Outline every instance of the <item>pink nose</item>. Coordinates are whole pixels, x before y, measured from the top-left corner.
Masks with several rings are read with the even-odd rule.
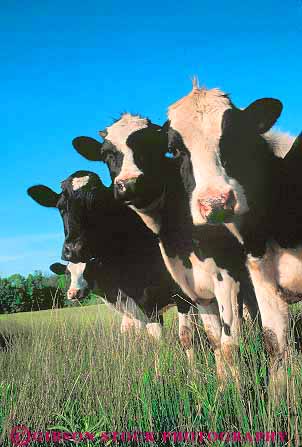
[[[214,214],[222,213],[224,214],[229,215],[234,213],[234,209],[236,205],[236,199],[233,190],[230,190],[226,192],[217,196],[212,196],[205,199],[199,200],[199,208],[201,216],[209,221]]]
[[[72,288],[70,288],[67,292],[67,296],[68,300],[73,300],[77,299],[78,294],[80,291],[80,289]]]

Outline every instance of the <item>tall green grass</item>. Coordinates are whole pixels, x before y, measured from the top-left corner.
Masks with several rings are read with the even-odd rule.
[[[198,328],[196,339],[197,360],[195,368],[188,368],[186,357],[178,343],[176,313],[172,310],[166,314],[163,340],[154,342],[144,333],[122,336],[119,332],[120,318],[102,305],[0,316],[0,327],[2,347],[0,358],[0,395],[1,403],[0,412],[1,434],[3,445],[10,446],[9,435],[12,427],[18,424],[24,424],[32,430],[47,430],[51,428],[72,432],[110,432],[114,431],[167,432],[177,431],[188,432],[220,432],[227,431],[254,432],[280,431],[289,432],[293,445],[302,446],[302,439],[298,438],[302,425],[302,367],[301,356],[294,348],[294,341],[291,334],[287,390],[283,400],[274,405],[270,405],[266,384],[266,362],[260,330],[254,325],[246,324],[241,338],[239,360],[242,386],[239,392],[230,379],[223,393],[219,388],[216,377],[214,357],[207,344],[202,328]],[[172,441],[164,444],[159,441],[154,445],[174,445]],[[230,445],[222,442],[208,445]],[[147,442],[132,445],[153,445]],[[180,442],[176,445],[190,445]]]

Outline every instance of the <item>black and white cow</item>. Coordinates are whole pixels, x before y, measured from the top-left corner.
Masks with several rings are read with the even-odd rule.
[[[84,276],[84,272],[86,267],[86,263],[82,263],[74,264],[73,263],[63,264],[58,262],[50,265],[49,269],[57,275],[64,275],[69,281],[69,286],[67,292],[67,298],[69,301],[76,302],[81,301],[88,297],[89,293],[92,288],[88,286],[88,284]]]
[[[140,321],[142,325],[146,325],[149,333],[160,337],[161,328],[158,317],[168,305],[177,305],[179,317],[179,330],[180,342],[185,349],[189,359],[192,360],[193,348],[188,342],[188,337],[190,317],[191,302],[186,296],[183,300],[180,294],[180,290],[167,271],[163,262],[156,239],[152,232],[148,230],[135,213],[115,200],[111,189],[105,187],[98,176],[94,173],[87,171],[77,171],[61,183],[62,192],[58,194],[46,186],[40,185],[34,186],[28,189],[28,194],[41,205],[49,207],[55,207],[59,210],[64,224],[65,240],[62,253],[62,258],[73,263],[87,263],[85,277],[86,281],[89,274],[95,277],[102,276],[98,280],[104,290],[109,292],[105,299],[114,304],[119,300],[120,306],[126,313]],[[114,293],[114,288],[122,290],[121,294]],[[91,262],[92,258],[96,258],[97,262]]]
[[[180,175],[179,174],[179,163],[164,157],[168,147],[162,139],[161,128],[147,119],[126,113],[120,119],[100,134],[105,138],[103,144],[91,138],[79,137],[72,141],[77,151],[90,160],[101,160],[107,162],[113,182],[116,198],[128,204],[142,219],[153,232],[159,236],[161,252],[166,265],[172,276],[182,289],[197,305],[208,336],[213,346],[217,363],[217,371],[220,378],[225,379],[228,370],[223,367],[225,359],[236,377],[238,376],[232,353],[238,342],[239,325],[238,320],[237,297],[240,282],[245,285],[241,288],[241,298],[244,294],[244,288],[249,289],[253,297],[253,292],[245,266],[245,258],[241,244],[227,229],[219,225],[215,228],[209,225],[204,227],[203,231],[195,234],[190,211],[187,193]]]
[[[288,317],[288,303],[302,299],[302,214],[301,206],[302,192],[302,149],[301,140],[297,140],[292,151],[293,137],[269,131],[278,118],[282,110],[282,104],[278,99],[266,98],[256,100],[243,110],[236,108],[227,94],[217,89],[206,90],[195,85],[190,93],[169,107],[167,123],[164,127],[168,134],[169,151],[179,159],[180,171],[190,198],[190,208],[194,224],[202,229],[203,224],[222,222],[234,222],[243,240],[247,258],[247,265],[255,290],[263,324],[266,346],[271,358],[271,384],[276,390],[279,383],[284,383],[284,360],[286,356],[286,344]]]
[[[133,328],[137,331],[141,330],[143,326],[142,321],[148,321],[145,315],[141,311],[137,316],[138,307],[133,305],[130,299],[126,300],[129,297],[123,296],[123,292],[119,289],[116,284],[109,284],[106,274],[104,276],[104,268],[102,263],[95,259],[84,263],[79,263],[75,264],[70,262],[66,265],[58,262],[53,264],[49,267],[52,272],[58,275],[64,275],[69,278],[70,284],[67,293],[68,300],[72,302],[80,302],[89,295],[91,291],[98,295],[102,302],[111,310],[120,314],[122,318],[120,332],[125,333]],[[155,326],[147,326],[147,330],[151,328],[150,334],[154,337],[160,337],[160,332],[159,327]],[[107,297],[117,297],[114,305],[108,301]],[[163,327],[163,316],[160,312],[158,316],[159,322]]]

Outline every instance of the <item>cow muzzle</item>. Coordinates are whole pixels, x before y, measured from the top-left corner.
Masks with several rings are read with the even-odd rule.
[[[115,182],[114,187],[114,194],[115,198],[121,200],[125,202],[130,202],[135,199],[137,192],[137,186],[139,177],[133,177],[135,178],[131,178],[123,180],[119,180]]]
[[[198,200],[198,204],[200,213],[203,218],[209,223],[216,224],[226,222],[231,222],[237,202],[234,192],[231,190],[225,193],[224,193],[219,196],[206,199],[202,200]]]
[[[70,301],[80,301],[86,298],[89,294],[89,289],[85,287],[81,289],[73,288],[69,288],[67,292],[67,299]]]

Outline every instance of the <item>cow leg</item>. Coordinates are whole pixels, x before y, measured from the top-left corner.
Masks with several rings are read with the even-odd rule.
[[[179,331],[179,339],[180,343],[186,354],[189,363],[192,367],[194,363],[193,333],[193,328],[194,328],[191,316],[191,303],[187,302],[186,300],[182,298],[177,294],[174,296],[178,311]]]
[[[232,280],[230,286],[232,309],[233,316],[232,323],[230,327],[230,331],[228,331],[225,325],[223,325],[221,345],[222,353],[224,360],[230,369],[232,375],[235,381],[237,387],[240,388],[240,377],[238,365],[239,337],[240,336],[242,319],[240,315],[240,305],[238,302],[239,287],[240,288],[239,284]]]
[[[215,357],[217,374],[218,380],[221,384],[225,384],[227,377],[227,373],[223,359],[221,348],[221,340],[222,328],[219,313],[218,303],[214,300],[213,301],[205,305],[200,302],[197,304],[199,315],[203,323],[204,329],[211,345],[213,349]]]
[[[250,323],[250,324],[253,323],[253,318],[250,311],[249,307],[245,304],[243,304],[243,312],[242,316],[244,321]]]
[[[128,333],[133,327],[134,323],[132,319],[128,315],[124,314],[122,318],[121,326],[120,328],[120,332],[123,334]]]
[[[149,335],[155,339],[158,340],[160,340],[162,335],[162,327],[161,323],[157,322],[153,322],[151,323],[147,323],[146,328],[148,335]]]
[[[156,303],[161,303],[161,293],[163,293],[162,288],[158,287],[151,286],[144,289],[143,295],[140,299],[139,304],[146,314],[148,320],[146,325],[147,333],[153,338],[157,340],[161,338],[162,333],[163,319],[162,315],[159,315],[157,311],[157,307]]]
[[[161,339],[162,335],[163,319],[162,315],[157,315],[159,322],[151,322],[147,323],[146,327],[148,335],[152,337],[154,340],[158,341]],[[155,350],[154,355],[154,366],[155,376],[158,380],[161,376],[159,354],[157,350]]]
[[[277,290],[274,276],[274,272],[269,259],[261,258],[257,258],[249,256],[247,264],[255,290],[262,321],[263,331],[265,346],[269,356],[270,362],[270,382],[271,396],[277,396],[285,389],[287,376],[286,371],[287,347],[288,311],[288,305],[281,297]]]
[[[191,318],[189,313],[186,313],[178,312],[179,328],[179,338],[181,346],[182,346],[186,353],[187,358],[190,365],[194,365],[194,360],[193,337],[193,327]]]
[[[126,314],[124,314],[122,318],[122,320],[120,330],[123,334],[127,333],[134,329],[135,329],[136,332],[138,332],[143,329],[144,325],[145,324],[141,321],[130,316]]]
[[[237,386],[239,386],[239,375],[238,366],[236,360],[236,354],[238,350],[240,329],[239,307],[238,302],[239,284],[233,280],[226,271],[222,271],[217,276],[213,278],[215,294],[218,304],[219,311],[222,324],[221,339],[221,354],[226,365],[229,369],[235,381]]]
[[[246,320],[251,322],[255,321],[261,326],[259,310],[254,288],[250,277],[247,269],[241,273],[239,280],[240,284],[240,288],[238,296],[238,300],[241,306],[242,304],[242,314],[240,311],[240,317]]]
[[[131,298],[125,295],[121,295],[117,301],[117,307],[116,305],[118,311],[123,313],[123,317],[121,327],[121,332],[124,333],[129,332],[132,328],[138,333],[146,326],[146,322],[148,322],[148,318],[146,316],[137,305],[135,301]]]
[[[237,345],[240,332],[240,324],[241,322],[239,309],[240,303],[238,302],[239,288],[240,290],[239,283],[236,283],[232,277],[225,271],[222,270],[217,276],[213,277],[215,295],[218,303],[219,311],[223,328],[222,337],[230,337],[229,341],[233,340]]]

